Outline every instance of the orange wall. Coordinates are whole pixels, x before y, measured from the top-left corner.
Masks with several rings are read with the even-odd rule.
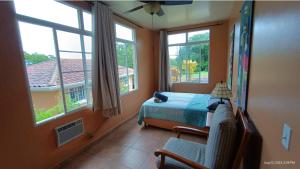
[[[1,109],[0,128],[1,137],[0,142],[1,147],[0,160],[1,168],[6,169],[44,169],[52,167],[78,152],[89,144],[102,136],[126,120],[132,117],[137,113],[141,103],[147,99],[152,95],[154,88],[153,83],[154,79],[153,66],[154,68],[152,42],[153,32],[146,29],[136,28],[138,54],[139,89],[121,97],[123,111],[122,115],[110,119],[106,119],[102,117],[100,112],[93,112],[87,109],[83,111],[74,113],[38,126],[34,125],[32,113],[30,107],[29,98],[26,81],[19,37],[13,9],[10,2],[0,2],[0,9],[0,78],[2,79],[0,85],[0,105]],[[85,135],[59,148],[56,147],[56,136],[53,128],[78,118],[83,118],[86,132],[94,132],[100,126],[93,139],[88,139]]]
[[[185,29],[197,29],[199,27],[204,27],[201,29],[210,29],[210,54],[209,77],[209,84],[184,83],[176,83],[172,84],[171,90],[175,92],[181,92],[204,93],[211,93],[217,82],[224,81],[226,80],[227,60],[227,50],[228,36],[227,38],[228,30],[228,26],[227,22],[213,22],[215,23],[210,23],[193,25],[175,28],[168,29],[168,31],[173,32],[179,32]],[[158,71],[158,60],[159,36],[157,33],[156,38],[157,45],[155,48],[156,58],[155,60],[157,65],[156,67]],[[214,24],[220,24],[222,25],[208,26]],[[158,80],[158,72],[156,72],[156,77]],[[154,84],[157,86],[159,84]]]
[[[256,1],[254,11],[254,20],[250,74],[248,102],[248,111],[251,117],[263,138],[262,157],[260,165],[262,169],[280,169],[284,168],[293,169],[299,169],[300,165],[299,160],[300,148],[299,144],[300,140],[300,127],[299,122],[300,116],[299,112],[300,108],[299,90],[300,82],[299,76],[300,68],[300,56],[299,58],[300,49],[299,45],[300,39],[300,22],[299,18],[300,14],[300,2],[266,2]],[[236,24],[234,65],[233,82],[233,87],[234,101],[236,92],[236,87],[237,67],[240,20],[239,11],[241,7],[241,2],[237,2],[229,21],[229,30],[231,30],[233,24]],[[282,127],[285,122],[292,128],[292,137],[289,151],[284,150],[281,141]],[[296,165],[267,165],[263,163],[277,160],[283,161],[286,160],[291,160],[295,161]]]

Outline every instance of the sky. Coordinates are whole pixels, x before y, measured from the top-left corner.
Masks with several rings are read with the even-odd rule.
[[[16,13],[40,19],[62,24],[73,27],[78,28],[78,22],[77,11],[76,9],[51,0],[45,0],[41,1],[33,0],[15,0],[15,5]],[[38,53],[55,56],[55,50],[54,43],[53,32],[52,28],[41,26],[19,21],[19,26],[22,44],[23,50],[29,53]],[[64,50],[81,52],[80,37],[78,34],[70,33],[62,31],[57,31],[58,45],[60,50]],[[92,21],[91,14],[83,12],[84,25],[85,29],[91,31],[92,24],[91,26]],[[91,47],[92,41],[91,37],[85,36],[84,39],[86,52],[91,52]],[[80,59],[81,55],[75,54],[65,53],[61,54],[61,58],[67,58]]]
[[[45,0],[41,1],[35,0],[15,0],[15,5],[16,13],[44,20],[61,24],[73,27],[78,28],[78,22],[77,11],[76,9],[60,3],[50,0]],[[47,55],[51,55],[55,56],[55,50],[53,36],[53,32],[52,28],[41,26],[19,21],[20,34],[21,36],[23,50],[29,53],[38,53]],[[62,31],[57,31],[58,44],[59,50],[63,50],[81,52],[80,38],[78,34],[75,34]],[[121,25],[116,24],[116,34],[117,38],[133,41],[134,39],[134,33],[131,29]],[[92,18],[90,13],[83,12],[83,18],[84,26],[85,30],[92,31]],[[59,54],[61,58],[70,59],[82,59],[80,54],[73,54],[64,52]],[[88,36],[84,36],[85,50],[87,52],[91,52],[92,44],[92,38]],[[91,57],[90,53],[87,57]]]

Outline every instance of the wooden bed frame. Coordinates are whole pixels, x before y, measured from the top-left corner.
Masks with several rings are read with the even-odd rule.
[[[151,118],[144,118],[144,125],[145,127],[150,126],[152,126],[165,129],[170,130],[175,130],[173,129],[177,126],[181,126],[191,128],[195,128],[200,130],[209,131],[209,127],[208,126],[202,127],[198,127],[190,125],[188,125],[183,123],[167,120],[163,120]],[[195,134],[193,133],[192,133],[190,134]],[[187,133],[189,133],[188,131]]]

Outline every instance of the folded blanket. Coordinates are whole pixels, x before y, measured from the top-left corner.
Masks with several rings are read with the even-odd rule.
[[[154,95],[154,97],[162,101],[163,102],[167,102],[168,98],[167,96],[162,94],[158,92],[155,92]]]

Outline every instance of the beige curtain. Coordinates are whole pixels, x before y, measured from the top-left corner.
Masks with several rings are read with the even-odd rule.
[[[104,5],[99,2],[95,2],[92,9],[93,15],[93,52],[92,75],[92,85],[93,103],[93,107],[94,111],[101,111],[105,117],[111,117],[117,115],[121,113],[120,101],[119,88],[118,69],[116,52],[115,43],[115,31],[112,11],[108,7]]]
[[[161,30],[163,31],[160,31],[160,40],[159,57],[159,91],[163,92],[164,91],[170,91],[169,76],[169,65],[168,43],[167,36],[168,36],[166,31],[165,30]]]

